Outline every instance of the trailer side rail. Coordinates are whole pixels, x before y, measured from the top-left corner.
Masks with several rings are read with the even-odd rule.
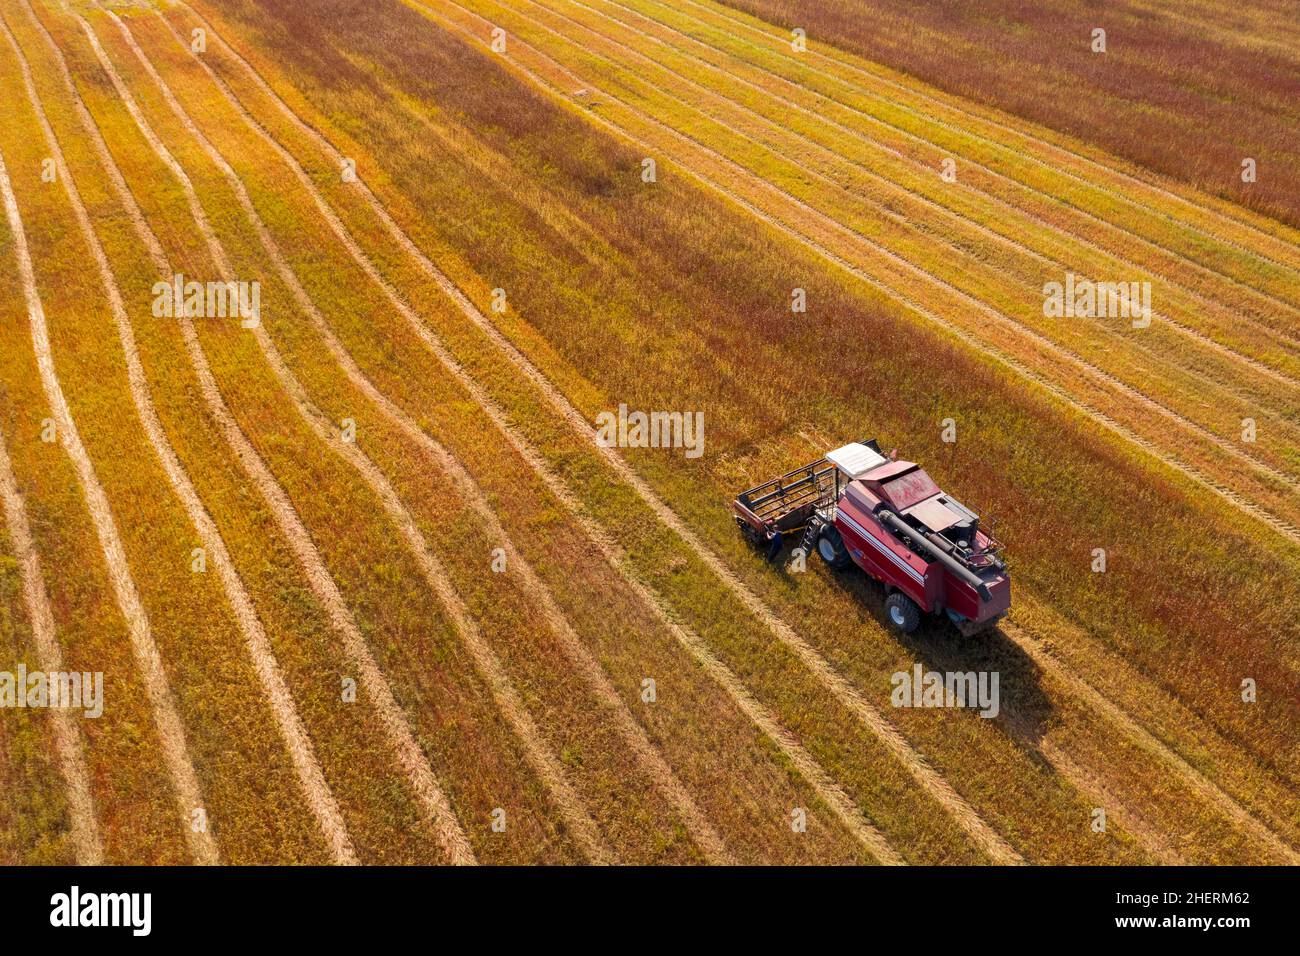
[[[803,523],[814,508],[833,498],[836,488],[834,466],[824,458],[743,492],[736,498],[736,504],[760,523],[772,529],[789,530],[785,520],[793,516],[797,523]]]

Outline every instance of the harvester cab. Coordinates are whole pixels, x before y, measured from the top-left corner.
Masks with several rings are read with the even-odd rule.
[[[741,493],[732,505],[740,531],[774,559],[790,536],[800,534],[800,547],[807,553],[814,549],[834,570],[855,565],[886,587],[885,607],[891,622],[905,632],[916,629],[923,614],[945,615],[963,634],[970,635],[991,626],[1009,611],[1010,581],[1000,546],[982,525],[978,515],[941,490],[919,465],[882,453],[877,441],[871,440],[838,447],[819,460]]]

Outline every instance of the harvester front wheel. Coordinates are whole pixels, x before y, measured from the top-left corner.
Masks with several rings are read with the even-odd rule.
[[[889,595],[884,604],[885,609],[891,623],[903,633],[911,633],[916,630],[920,622],[920,609],[910,598],[900,592],[894,592]]]
[[[828,525],[823,528],[817,543],[818,552],[822,559],[833,569],[842,569],[850,563],[850,558],[840,533],[833,525]]]

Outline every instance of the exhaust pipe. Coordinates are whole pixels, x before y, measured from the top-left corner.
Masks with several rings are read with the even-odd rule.
[[[931,539],[929,533],[908,524],[892,512],[883,509],[876,512],[876,517],[883,523],[909,538],[936,560],[941,563],[957,577],[977,591],[983,600],[991,600],[991,594],[986,583],[982,579],[952,556],[947,550]]]

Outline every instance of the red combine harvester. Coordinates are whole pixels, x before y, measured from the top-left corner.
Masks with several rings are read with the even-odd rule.
[[[919,465],[884,456],[874,439],[837,448],[820,460],[741,493],[733,504],[736,520],[742,533],[774,559],[790,536],[802,530],[801,546],[806,554],[813,549],[835,570],[853,563],[886,587],[885,607],[893,624],[905,633],[917,628],[922,612],[946,615],[966,637],[988,628],[1007,613],[1010,605],[1010,579],[997,542],[980,527],[980,517],[940,490]]]

